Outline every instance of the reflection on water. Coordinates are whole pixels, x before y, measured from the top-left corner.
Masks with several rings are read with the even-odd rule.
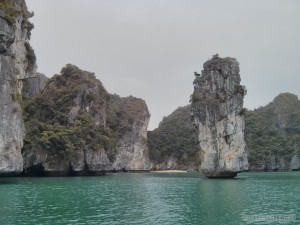
[[[244,221],[245,216],[260,215],[295,214],[299,220],[300,198],[300,173],[294,172],[284,173],[242,173],[235,179],[224,180],[202,178],[199,173],[175,173],[171,174],[157,173],[135,174],[113,174],[103,177],[64,177],[42,178],[0,178],[0,224],[244,224],[248,222],[253,225],[253,221]],[[270,224],[270,221],[256,221],[255,224]],[[277,221],[272,224],[281,224]]]

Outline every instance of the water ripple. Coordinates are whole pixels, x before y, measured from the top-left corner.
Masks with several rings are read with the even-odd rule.
[[[241,174],[238,179],[226,180],[214,180],[206,179],[195,173],[175,174],[159,174],[150,173],[146,174],[115,174],[102,177],[28,178],[4,178],[0,180],[0,224],[14,225],[25,224],[70,224],[74,225],[87,224],[246,224],[245,216],[262,215],[295,214],[299,220],[300,184],[300,173],[249,173]],[[258,224],[273,224],[268,221],[258,221]]]

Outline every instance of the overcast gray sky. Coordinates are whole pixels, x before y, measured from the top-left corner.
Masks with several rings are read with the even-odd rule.
[[[179,106],[183,106],[189,103],[189,97],[193,91],[194,70],[200,72],[204,62],[217,52],[222,57],[230,56],[238,59],[240,65],[242,84],[247,86],[248,93],[245,99],[245,107],[251,109],[267,104],[280,92],[290,92],[300,96],[300,1],[296,0],[87,0],[27,0],[28,9],[35,12],[35,16],[31,20],[35,25],[31,41],[37,55],[38,71],[43,72],[49,77],[60,72],[61,68],[68,63],[74,64],[82,69],[94,72],[110,93],[116,93],[122,96],[131,95],[145,99],[151,114],[149,129],[157,127],[163,116],[167,116]]]

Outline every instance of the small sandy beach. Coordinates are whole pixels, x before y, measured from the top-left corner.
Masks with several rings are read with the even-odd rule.
[[[188,171],[182,170],[159,170],[157,171],[152,171],[150,172],[159,173],[184,173]]]

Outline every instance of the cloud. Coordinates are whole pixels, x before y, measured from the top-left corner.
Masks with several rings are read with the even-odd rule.
[[[299,74],[300,58],[300,12],[300,1],[294,0],[281,1],[277,0],[230,0],[226,1],[216,0],[191,0],[187,1],[181,0],[91,0],[87,1],[81,0],[27,0],[28,9],[35,11],[35,17],[31,19],[35,25],[32,36],[32,44],[37,54],[39,70],[50,76],[56,73],[67,63],[72,63],[86,70],[94,72],[103,83],[109,92],[117,93],[123,96],[131,95],[145,99],[147,103],[151,114],[150,129],[155,128],[161,119],[180,106],[188,104],[189,97],[193,90],[193,71],[201,71],[203,63],[216,53],[223,57],[229,56],[237,58],[240,63],[242,83],[247,86],[248,94],[245,99],[245,107],[252,109],[268,103],[280,92],[291,92],[300,96],[300,78]]]

